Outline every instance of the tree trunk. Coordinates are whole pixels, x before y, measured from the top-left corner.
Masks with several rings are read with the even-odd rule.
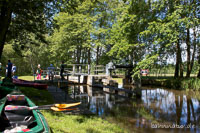
[[[85,50],[83,48],[81,55],[82,53],[81,63],[84,64],[85,62]]]
[[[200,64],[200,46],[198,49],[198,64]],[[198,78],[200,78],[200,67],[197,75]]]
[[[73,62],[75,65],[76,61],[76,50],[74,50],[73,54],[74,60]]]
[[[181,58],[180,56],[180,78],[183,78],[184,67],[182,61],[182,57],[180,53]]]
[[[180,65],[181,52],[180,47],[179,41],[178,39],[176,46],[176,63],[175,70],[174,77],[177,78],[179,77]]]
[[[87,48],[84,48],[84,52],[83,50],[84,54],[84,63],[82,64],[87,64],[87,59],[88,59],[87,55],[88,57],[87,52]]]
[[[32,70],[33,74],[35,74],[34,66],[32,58],[33,56],[33,51],[31,47],[30,51],[31,49],[31,54],[29,58],[30,60],[29,59]]]
[[[82,47],[81,46],[77,46],[77,64],[80,64],[81,60],[81,55]]]
[[[188,27],[187,29],[187,36],[186,40],[187,50],[187,70],[186,77],[189,78],[190,76],[191,66],[190,57],[191,53],[190,52],[190,46],[191,48],[190,44],[189,40],[190,42],[190,32]]]
[[[193,67],[194,61],[196,50],[196,31],[194,27],[193,29],[194,39],[193,44],[194,46],[193,50],[192,59],[190,64],[190,68],[189,75],[190,75]]]
[[[182,61],[182,53],[181,55],[182,52],[180,47],[180,55],[179,53],[180,58],[179,56],[180,62],[180,76],[178,77],[183,78],[184,71],[184,67]],[[181,42],[178,43],[181,44],[183,43]],[[180,46],[181,45],[179,45],[179,46]]]
[[[97,46],[97,47],[96,60],[96,65],[100,64],[99,63],[99,46]]]
[[[3,1],[1,7],[0,12],[1,10],[0,21],[0,60],[2,55],[2,54],[6,39],[6,35],[8,31],[8,29],[10,25],[11,21],[12,9],[10,7],[12,3],[13,2],[9,2]]]
[[[88,64],[91,64],[91,57],[90,59],[91,55],[90,48],[88,48]]]

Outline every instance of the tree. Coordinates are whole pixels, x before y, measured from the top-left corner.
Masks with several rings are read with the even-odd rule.
[[[22,34],[24,31],[35,34],[37,39],[45,40],[44,39],[43,35],[47,29],[46,28],[50,22],[51,17],[55,12],[58,8],[55,8],[59,2],[55,0],[42,0],[38,1],[34,0],[9,0],[11,1],[5,0],[1,0],[0,3],[0,54],[0,60],[2,55],[2,54],[5,43],[12,39],[14,39],[17,37],[24,36],[24,34]]]
[[[96,19],[91,16],[90,14],[93,4],[90,0],[88,0],[81,2],[82,1],[75,3],[79,5],[77,5],[76,11],[75,12],[73,7],[71,12],[68,8],[68,12],[64,11],[61,12],[54,17],[56,27],[53,34],[50,38],[51,42],[51,50],[52,54],[50,54],[54,57],[56,57],[60,60],[65,60],[69,63],[77,63],[77,64],[89,62],[90,62],[91,55],[90,57],[90,51],[92,46],[91,41],[91,35],[92,25],[93,23]],[[86,54],[88,51],[88,55]]]
[[[158,49],[159,54],[161,54],[165,56],[168,55],[172,55],[176,57],[176,61],[174,77],[183,77],[182,53],[182,52],[186,52],[187,54],[187,72],[186,77],[189,77],[193,66],[196,53],[196,28],[198,19],[196,14],[197,12],[196,8],[196,4],[198,5],[197,1],[187,1],[189,2],[179,0],[175,1],[171,0],[162,0],[164,1],[160,1],[154,2],[154,7],[155,7],[157,11],[156,20],[149,24],[148,28],[141,34],[146,36],[145,37],[153,39],[153,44],[156,44]],[[184,44],[185,43],[187,47],[186,51],[183,50]],[[192,35],[190,31],[193,29],[193,33]],[[192,11],[192,7],[194,7],[193,13]],[[193,53],[190,52],[192,51]]]

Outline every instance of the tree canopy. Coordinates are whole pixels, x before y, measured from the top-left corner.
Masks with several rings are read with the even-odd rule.
[[[64,0],[60,1],[56,0],[50,0],[32,1],[23,0],[19,1],[15,0],[10,1],[4,0],[0,0],[0,16],[2,21],[0,21],[0,56],[6,41],[21,58],[32,57],[31,60],[25,58],[26,62],[32,62],[33,67],[37,63],[41,63],[44,67],[51,63],[57,65],[59,60],[63,60],[67,63],[100,64],[106,64],[111,60],[116,64],[126,64],[132,66],[135,73],[142,69],[149,69],[157,65],[164,65],[174,63],[174,77],[183,77],[184,71],[189,78],[195,64],[200,64],[199,24],[199,20],[200,14],[199,9],[200,1],[198,0],[148,0],[125,0],[121,1],[111,0]],[[200,69],[195,67],[199,72],[197,76],[200,77]]]

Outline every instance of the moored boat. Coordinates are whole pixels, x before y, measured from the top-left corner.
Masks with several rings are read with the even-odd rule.
[[[0,100],[0,132],[6,133],[15,132],[20,133],[24,132],[31,133],[46,133],[50,132],[50,129],[44,117],[39,110],[25,110],[27,109],[22,110],[18,110],[17,106],[18,107],[23,106],[33,107],[36,106],[31,100],[20,92],[12,92],[5,97]],[[9,107],[8,109],[8,105],[14,105],[15,108],[10,109]]]
[[[37,83],[29,81],[18,79],[13,79],[13,83],[16,85],[20,86],[33,87],[40,89],[47,89],[48,85],[46,84]]]

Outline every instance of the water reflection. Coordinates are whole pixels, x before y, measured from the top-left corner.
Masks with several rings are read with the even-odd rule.
[[[87,86],[69,86],[68,92],[71,97],[82,102],[82,104],[92,112],[98,115],[106,118],[111,117],[113,121],[122,124],[131,131],[142,132],[157,132],[157,129],[151,128],[151,124],[155,122],[165,125],[171,125],[175,124],[180,125],[194,125],[193,127],[182,129],[159,129],[159,131],[163,132],[167,130],[174,132],[200,132],[200,127],[199,129],[200,121],[200,101],[195,94],[199,95],[199,91],[198,93],[190,91],[174,91],[166,89],[154,88],[149,89],[144,88],[142,91],[142,97],[139,101],[131,100],[126,99],[109,93],[105,93],[103,90],[107,88],[102,89],[94,88]]]

